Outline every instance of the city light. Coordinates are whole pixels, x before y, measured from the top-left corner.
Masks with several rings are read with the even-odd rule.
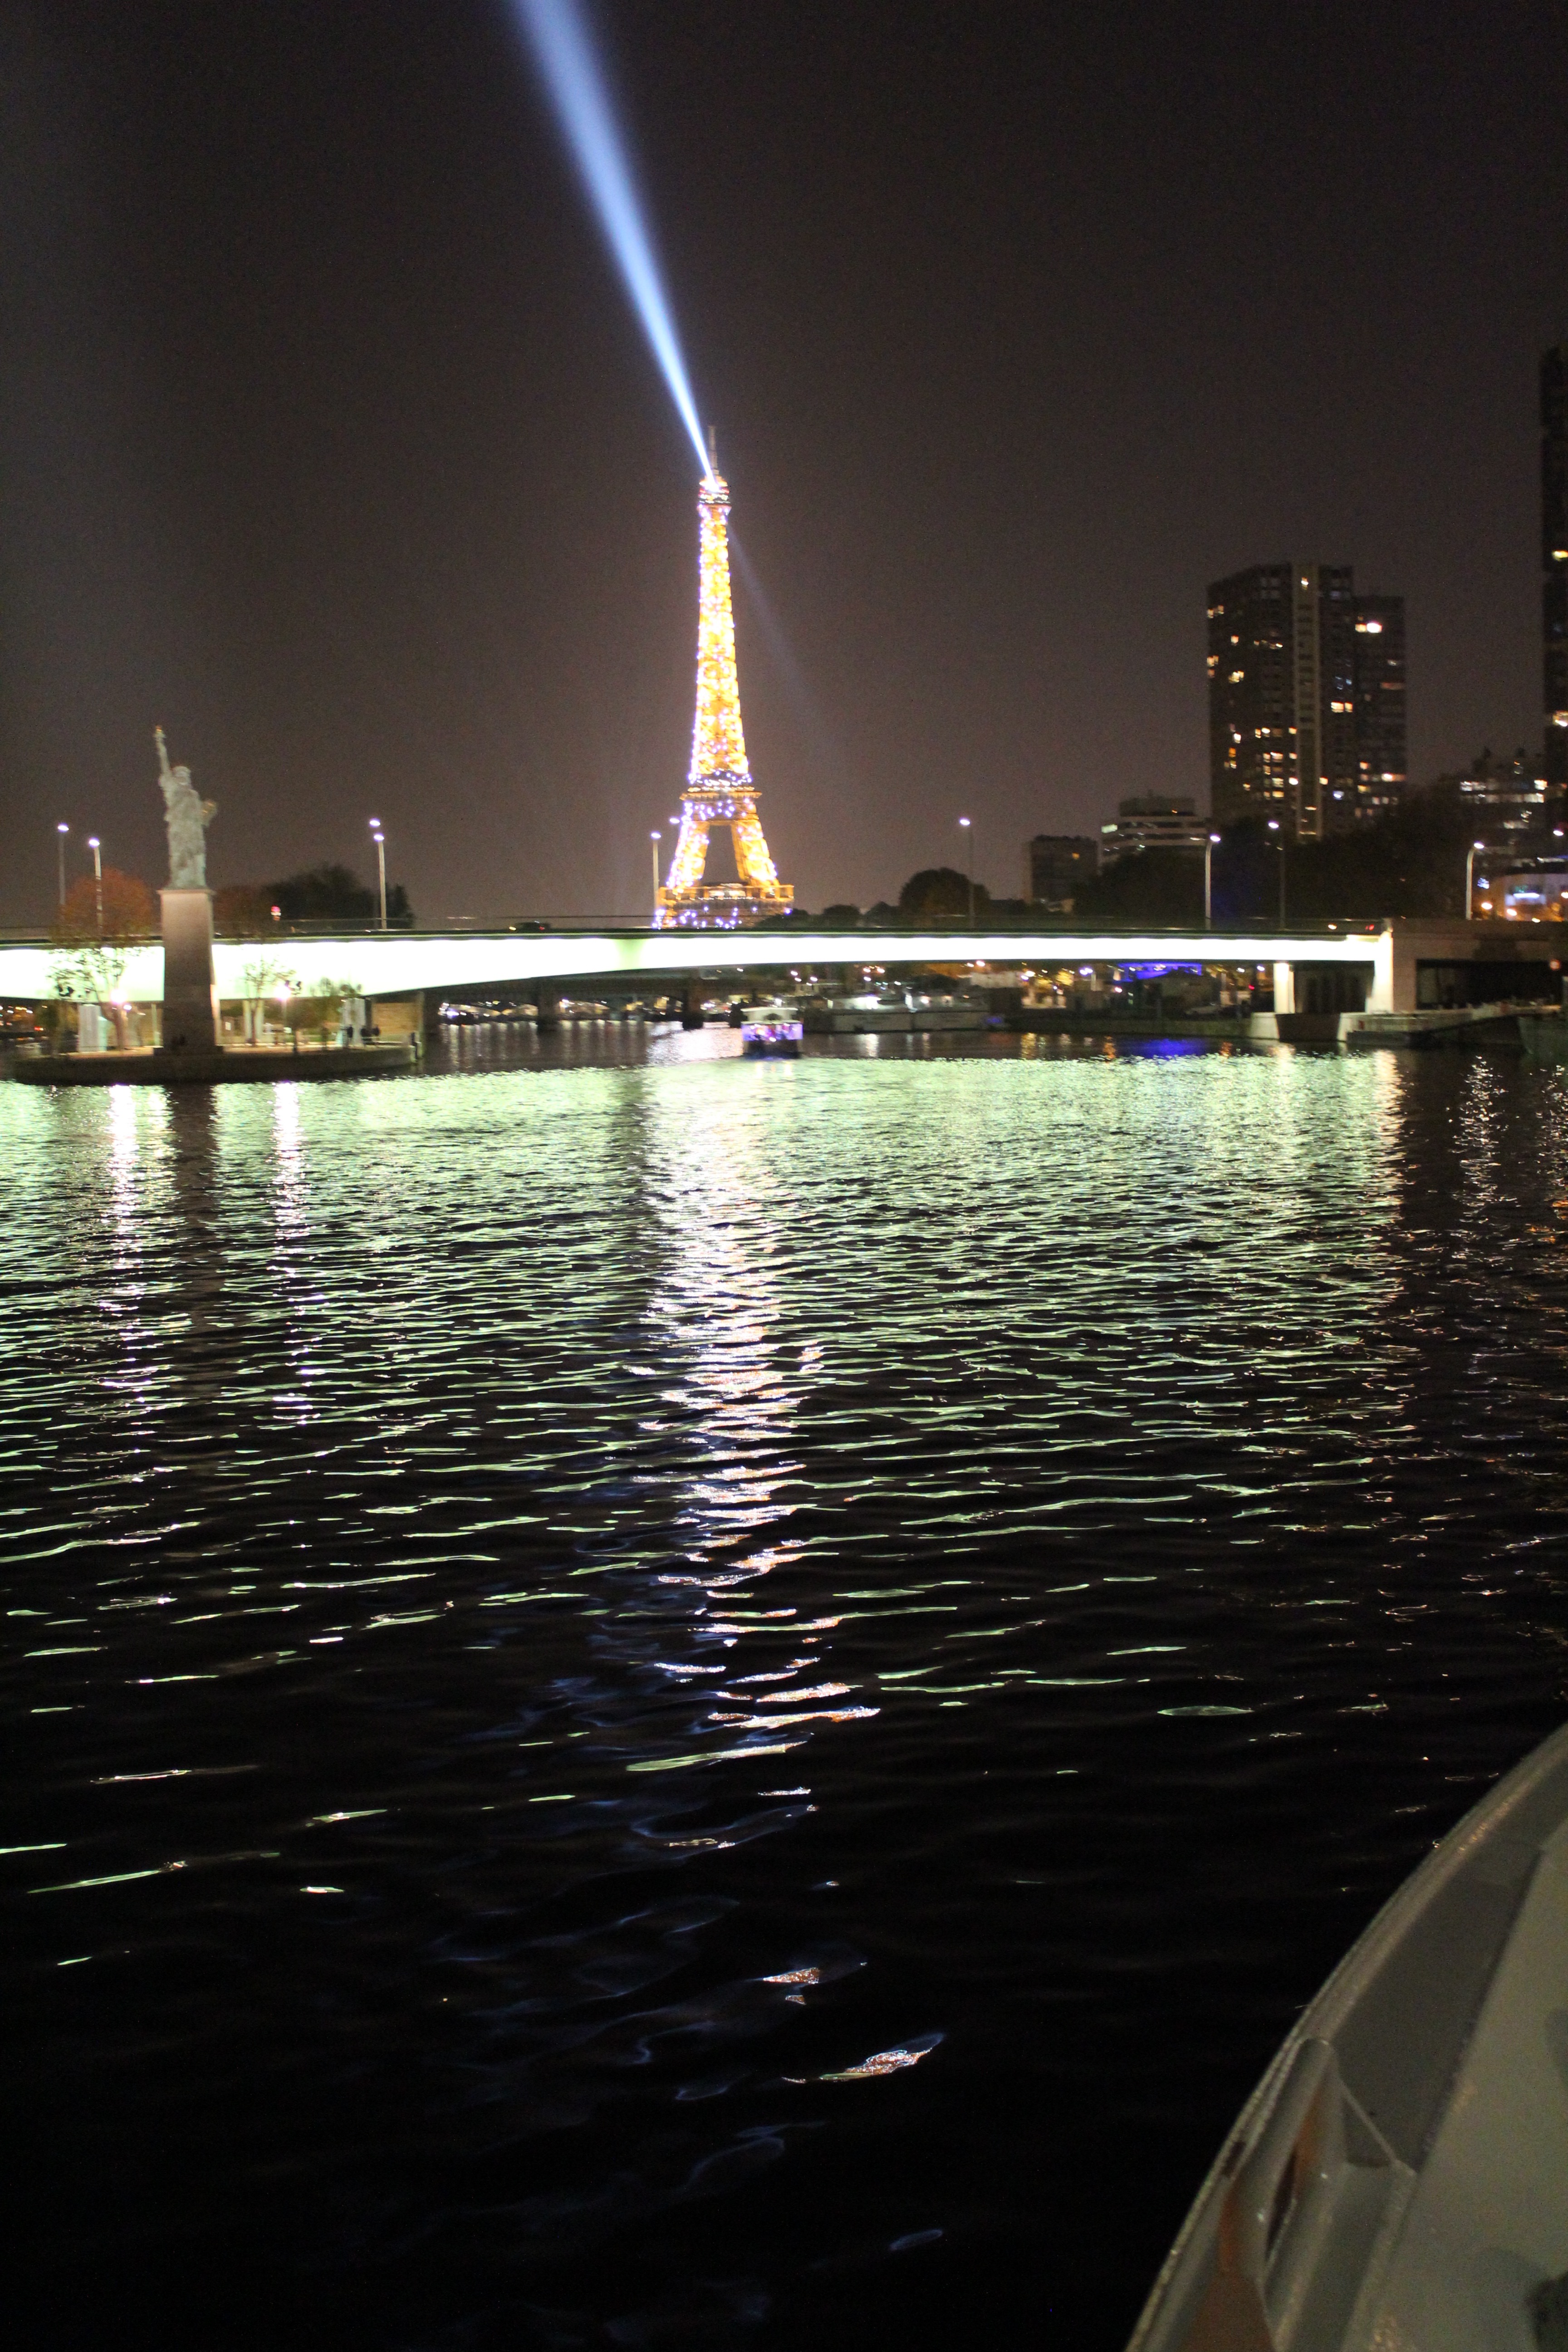
[[[579,0],[512,0],[635,309],[705,474],[709,463],[671,307],[665,289],[641,194]]]
[[[1474,909],[1474,868],[1476,855],[1484,851],[1485,844],[1478,839],[1473,841],[1467,854],[1465,903],[1464,912],[1467,920],[1473,919]],[[1490,887],[1484,877],[1479,886],[1483,890]]]
[[[388,927],[387,898],[384,847],[384,836],[379,818],[373,816],[368,821],[373,839],[376,847],[378,865],[380,928],[384,932]]]

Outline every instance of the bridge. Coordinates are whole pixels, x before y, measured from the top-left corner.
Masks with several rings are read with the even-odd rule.
[[[710,976],[983,964],[1012,970],[1183,964],[1272,972],[1278,1011],[1295,1011],[1302,973],[1345,966],[1362,969],[1368,1011],[1392,1013],[1415,1011],[1423,992],[1420,973],[1464,969],[1493,996],[1508,996],[1507,973],[1521,964],[1556,966],[1568,950],[1568,935],[1559,924],[1396,919],[1379,925],[1237,931],[1105,930],[1054,927],[1027,931],[826,929],[803,924],[778,929],[510,929],[490,930],[354,932],[331,937],[280,936],[216,942],[215,963],[218,997],[228,1002],[271,992],[274,981],[255,984],[263,963],[286,971],[295,992],[307,996],[349,987],[372,999],[462,995],[509,985],[589,981],[635,989]],[[55,949],[45,940],[0,943],[0,1000],[39,1003],[54,995]],[[132,1003],[162,1003],[163,947],[151,941],[128,947],[120,991]]]

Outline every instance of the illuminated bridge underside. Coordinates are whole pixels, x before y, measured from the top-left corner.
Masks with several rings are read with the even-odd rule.
[[[395,997],[423,992],[447,996],[533,980],[675,981],[687,975],[985,963],[1012,970],[1152,963],[1238,967],[1355,964],[1372,967],[1369,1009],[1398,1012],[1414,1007],[1416,961],[1489,961],[1495,954],[1538,962],[1563,953],[1563,926],[1402,921],[1375,933],[1205,933],[1070,931],[1016,933],[650,930],[365,935],[265,941],[267,956],[287,965],[294,987],[308,995],[321,982],[352,980],[366,996]],[[52,950],[41,944],[0,947],[0,999],[37,1002],[52,994]],[[256,942],[219,942],[214,951],[219,996],[234,1002],[247,994],[245,973],[258,959]],[[154,944],[131,953],[121,986],[133,1002],[160,1002],[163,994],[163,950]]]

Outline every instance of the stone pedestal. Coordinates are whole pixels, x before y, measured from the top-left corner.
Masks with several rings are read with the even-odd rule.
[[[212,1054],[219,1045],[218,1006],[214,975],[212,897],[206,888],[169,887],[160,892],[163,959],[163,1051]]]

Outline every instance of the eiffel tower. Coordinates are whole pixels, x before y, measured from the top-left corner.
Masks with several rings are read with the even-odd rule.
[[[780,882],[763,835],[744,745],[736,666],[727,533],[730,488],[719,474],[713,436],[710,434],[708,471],[700,485],[700,608],[693,751],[676,844],[665,884],[657,890],[655,928],[731,928],[789,909],[794,887]],[[718,827],[729,827],[738,880],[709,886],[704,881],[710,835]]]

